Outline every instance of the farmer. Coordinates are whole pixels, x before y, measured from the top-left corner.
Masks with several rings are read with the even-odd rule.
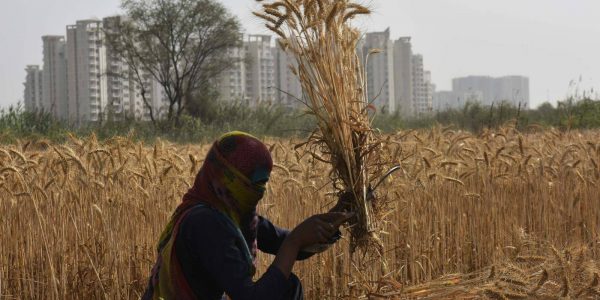
[[[339,234],[338,227],[349,215],[337,211],[310,217],[290,232],[275,226],[268,220],[256,214],[256,206],[263,196],[273,165],[272,159],[266,146],[255,137],[241,132],[232,132],[222,136],[211,148],[202,167],[197,175],[193,186],[186,194],[161,235],[158,247],[158,258],[153,269],[148,287],[142,299],[222,299],[226,293],[232,300],[251,299],[303,299],[303,293],[299,279],[291,272],[295,261],[305,259],[313,254],[300,251],[307,246],[331,242],[333,235]],[[274,261],[258,281],[252,281],[255,270],[257,250],[275,255]],[[333,210],[339,210],[343,204],[341,200]]]

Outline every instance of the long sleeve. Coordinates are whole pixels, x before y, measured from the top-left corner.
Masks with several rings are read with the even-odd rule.
[[[275,255],[278,253],[279,249],[286,238],[290,231],[278,227],[273,224],[267,219],[261,216],[259,216],[257,239],[258,249],[265,253]],[[298,255],[297,260],[304,260],[310,258],[315,254],[300,251]]]
[[[219,299],[224,292],[234,300],[275,299],[281,299],[292,286],[292,282],[283,275],[280,270],[274,267],[270,267],[257,282],[253,282],[249,271],[250,267],[241,250],[237,233],[216,212],[209,209],[193,210],[181,224],[177,246],[177,254],[188,282],[200,299]]]

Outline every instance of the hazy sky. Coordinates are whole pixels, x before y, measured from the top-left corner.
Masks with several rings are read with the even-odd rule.
[[[577,86],[583,90],[600,91],[600,0],[367,0],[375,14],[360,20],[357,24],[364,30],[380,31],[390,26],[393,39],[403,36],[413,36],[413,50],[424,55],[426,69],[431,70],[433,79],[439,90],[450,89],[451,78],[470,75],[524,75],[530,78],[532,102],[534,106],[548,100],[554,102],[573,92],[574,88],[568,88],[571,81],[582,82]],[[41,36],[45,34],[65,34],[65,25],[74,23],[78,19],[101,17],[118,13],[120,0],[1,0],[0,19],[0,107],[22,100],[25,73],[24,69],[27,64],[42,64],[42,47]],[[257,6],[253,0],[222,0],[240,19],[247,33],[266,33],[259,21],[251,15],[251,10]]]

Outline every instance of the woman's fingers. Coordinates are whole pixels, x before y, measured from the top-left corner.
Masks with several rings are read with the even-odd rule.
[[[338,212],[331,212],[326,214],[318,215],[320,219],[331,224],[336,228],[337,228],[342,224],[349,219],[354,216],[354,213]]]
[[[336,227],[332,224],[324,221],[320,219],[317,219],[316,221],[318,225],[322,228],[328,237],[333,236],[337,230],[337,227]]]
[[[326,233],[323,232],[322,228],[319,228],[319,230],[317,230],[318,243],[326,243],[328,240],[327,236],[326,238]]]

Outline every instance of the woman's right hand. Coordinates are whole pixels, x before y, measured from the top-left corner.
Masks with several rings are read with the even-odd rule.
[[[325,214],[315,215],[307,219],[293,229],[291,233],[289,234],[288,239],[301,249],[302,248],[316,244],[323,243],[327,243],[335,234],[338,230],[339,226],[346,220],[353,215],[349,213],[337,212],[331,212]]]
[[[287,279],[289,277],[300,250],[305,247],[320,243],[326,243],[336,232],[340,225],[353,216],[354,214],[338,212],[331,212],[325,214],[317,215],[310,217],[300,224],[288,235],[280,248],[278,253],[272,265],[277,267]]]

